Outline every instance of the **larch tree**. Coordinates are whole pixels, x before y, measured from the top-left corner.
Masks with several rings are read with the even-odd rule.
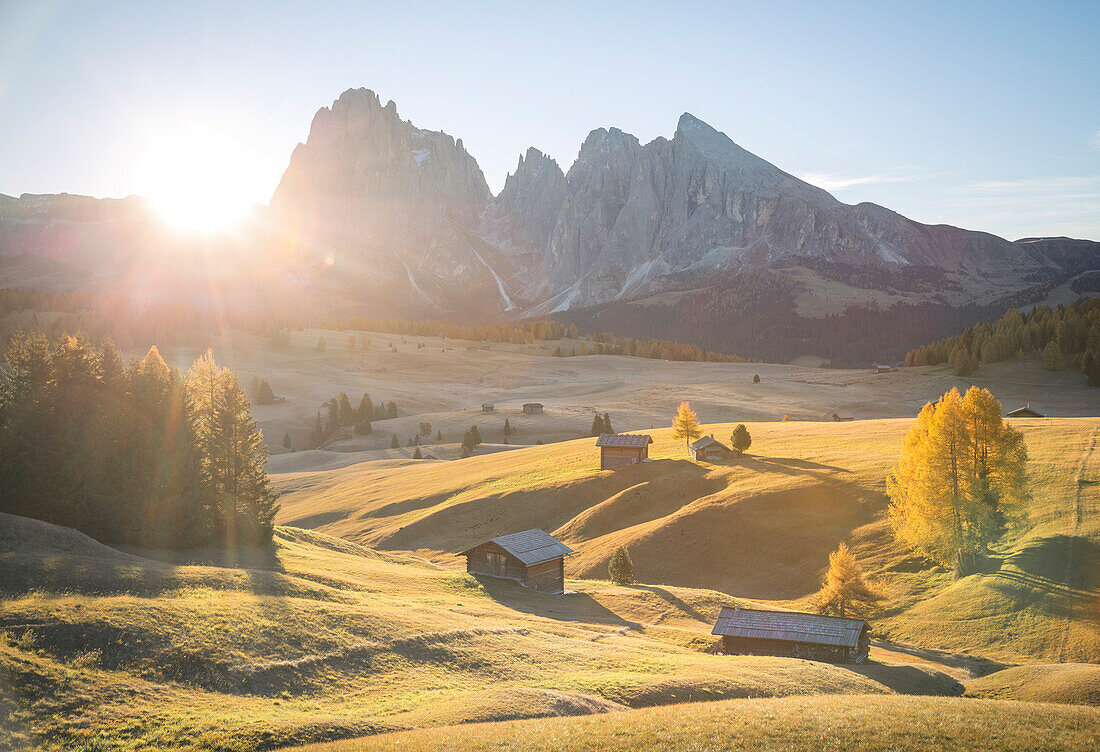
[[[702,435],[701,427],[696,413],[691,408],[689,402],[683,400],[678,407],[677,415],[673,418],[672,433],[673,438],[684,439],[687,445]]]
[[[935,404],[927,404],[905,438],[899,462],[887,480],[887,492],[891,499],[890,514],[897,539],[943,565],[953,567],[958,577],[971,573],[982,555],[1003,530],[1006,520],[1028,500],[1026,477],[1027,450],[1021,433],[1004,422],[1000,404],[988,390],[972,386],[963,397],[956,388],[948,392]]]
[[[609,413],[605,412],[603,415],[603,428],[604,432],[610,434],[614,434],[615,432],[612,425]]]
[[[845,543],[841,542],[836,551],[829,555],[829,567],[820,592],[814,598],[817,613],[843,617],[863,617],[875,609],[884,596],[868,583],[860,565]]]

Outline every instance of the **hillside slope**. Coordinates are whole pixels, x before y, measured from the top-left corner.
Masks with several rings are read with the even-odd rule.
[[[614,547],[629,546],[640,582],[707,588],[741,596],[806,606],[819,585],[830,552],[845,540],[890,596],[890,607],[876,622],[879,633],[937,648],[972,651],[996,659],[1100,660],[1100,617],[1093,606],[1100,589],[1100,452],[1096,452],[1096,419],[1051,419],[1019,422],[1030,449],[1034,500],[1019,524],[998,546],[993,570],[959,580],[897,546],[885,518],[884,479],[897,457],[909,420],[878,420],[843,423],[752,423],[752,456],[720,464],[695,463],[665,429],[653,431],[652,462],[613,471],[600,471],[592,438],[460,460],[375,468],[370,462],[339,469],[274,476],[283,495],[280,522],[317,529],[380,548],[414,551],[457,567],[455,553],[494,536],[537,526],[553,532],[579,552],[566,563],[569,575],[602,578]],[[731,423],[704,427],[722,439],[729,436]]]
[[[875,649],[876,663],[855,667],[816,664],[794,659],[714,656],[705,652],[713,643],[709,627],[720,607],[742,601],[710,591],[644,586],[625,588],[570,579],[571,595],[553,596],[528,591],[509,581],[478,580],[415,558],[370,550],[350,542],[295,528],[278,528],[271,550],[174,554],[115,550],[72,530],[0,514],[0,749],[36,742],[48,749],[84,750],[157,748],[257,750],[414,727],[550,715],[598,713],[676,702],[793,694],[881,693],[960,694],[970,672]]]

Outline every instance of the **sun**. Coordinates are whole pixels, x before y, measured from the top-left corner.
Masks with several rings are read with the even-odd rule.
[[[255,203],[252,185],[257,171],[249,150],[223,132],[201,123],[195,123],[161,132],[151,139],[138,161],[134,176],[135,193],[146,197],[166,221],[183,230],[207,233],[230,230],[243,219]]]

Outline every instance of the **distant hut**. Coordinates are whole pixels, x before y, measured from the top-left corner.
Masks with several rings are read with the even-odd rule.
[[[835,412],[834,412],[831,417],[834,422],[842,422],[853,421],[855,417],[846,417],[842,416]]]
[[[495,404],[491,402],[482,402],[481,408],[483,412],[494,412],[495,408]]]
[[[729,654],[771,655],[785,656],[838,663],[862,663],[869,655],[870,627],[864,620],[795,612],[772,611],[744,608],[722,608],[711,634],[721,636],[722,653]]]
[[[544,407],[542,403],[536,403],[525,403],[522,407],[522,412],[526,414],[542,414]]]
[[[648,447],[652,442],[650,435],[614,434],[600,434],[596,443],[601,450],[601,470],[612,469],[638,463],[648,459]]]
[[[1018,408],[1007,413],[1006,417],[1013,418],[1042,418],[1046,417],[1045,414],[1034,409],[1030,408],[1030,402],[1023,407]]]
[[[711,435],[702,437],[691,444],[689,450],[693,458],[698,461],[720,461],[728,458],[731,454],[731,450]]]
[[[541,529],[533,529],[494,538],[461,553],[467,560],[467,573],[512,579],[531,589],[549,593],[559,594],[564,592],[564,557],[576,553]]]
[[[896,371],[895,366],[889,365],[878,364],[876,363],[873,368],[873,372],[877,374],[887,373]]]

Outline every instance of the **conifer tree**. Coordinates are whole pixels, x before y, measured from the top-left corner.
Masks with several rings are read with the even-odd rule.
[[[1053,371],[1060,371],[1063,367],[1063,355],[1056,341],[1052,339],[1045,347],[1042,354],[1043,363],[1046,368]]]
[[[400,447],[398,437],[394,434],[391,441],[391,448],[395,449]]]
[[[471,426],[470,432],[472,440],[475,447],[481,445],[482,441],[482,438],[479,431],[478,426],[475,424]]]
[[[368,393],[364,393],[361,399],[357,413],[360,420],[366,419],[368,422],[374,418],[374,406]]]
[[[969,574],[988,545],[1001,533],[1006,517],[1027,500],[1026,473],[1027,450],[1021,433],[1003,421],[1000,403],[986,390],[971,386],[964,397],[954,388],[943,396],[934,407],[930,402],[924,407],[906,437],[898,464],[887,481],[891,520],[899,540],[944,565],[954,567],[957,577]]]
[[[761,380],[759,375],[758,374],[754,374],[753,379],[753,383],[760,383]]]
[[[512,434],[513,432],[509,419],[506,418],[504,426],[504,435],[507,436]]]
[[[423,456],[420,448],[418,444],[416,447],[412,456],[412,458],[418,460],[423,458]]]
[[[294,452],[292,440],[289,432],[285,432],[282,443],[285,448]]]
[[[442,431],[437,431],[436,440],[438,442],[442,442],[443,438],[441,432]]]
[[[691,408],[689,402],[684,401],[679,404],[677,415],[673,418],[672,437],[685,440],[687,446],[693,441],[701,436],[701,427],[696,413]]]
[[[603,413],[603,432],[610,434],[614,434],[615,432],[612,427],[611,420],[608,412]]]
[[[731,447],[740,455],[744,453],[752,444],[751,436],[744,424],[737,424],[733,430],[731,437]]]
[[[275,402],[275,396],[269,383],[265,380],[261,380],[257,389],[256,394],[257,403],[265,405],[272,404]]]
[[[610,558],[608,570],[610,580],[614,583],[620,585],[632,585],[634,580],[633,565],[626,546],[618,546],[614,551]]]
[[[595,437],[605,432],[603,419],[599,413],[595,413],[590,431],[590,435]]]
[[[353,429],[355,434],[360,435],[366,435],[371,433],[373,429],[370,419],[362,416],[356,423]]]
[[[815,605],[818,613],[842,617],[866,617],[884,597],[866,581],[861,567],[845,543],[841,542],[836,551],[829,555],[829,567],[820,592],[815,596]]]

